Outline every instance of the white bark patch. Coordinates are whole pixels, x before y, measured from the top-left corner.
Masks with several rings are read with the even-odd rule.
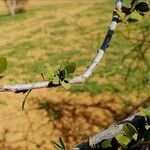
[[[79,83],[83,82],[89,78],[92,74],[96,66],[101,60],[104,54],[104,51],[100,49],[99,50],[96,56],[86,71],[80,76],[74,77],[71,81],[70,79],[69,83]]]
[[[122,7],[122,0],[118,0],[117,3],[117,5],[116,6],[119,11],[121,11]]]
[[[110,30],[114,31],[117,25],[117,22],[116,21],[112,21],[110,25]]]

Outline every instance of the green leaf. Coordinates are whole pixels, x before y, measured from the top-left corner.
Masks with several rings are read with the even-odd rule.
[[[70,89],[71,85],[70,83],[66,83],[65,81],[60,81],[61,85],[67,90]]]
[[[139,0],[131,0],[131,4],[130,2],[131,6],[132,6],[138,3]]]
[[[144,141],[150,141],[150,129],[149,129],[145,132],[144,137]]]
[[[127,21],[130,23],[139,21],[143,18],[142,17],[137,11],[135,11],[131,13],[128,17]]]
[[[53,141],[53,143],[57,150],[63,150],[63,148],[61,144],[57,142]]]
[[[130,5],[130,0],[124,0],[123,3],[124,6],[130,7],[131,3]]]
[[[53,68],[53,67],[48,64],[46,64],[45,67],[45,69],[43,73],[45,79],[50,80],[48,81],[53,81],[55,73],[54,69]]]
[[[71,63],[67,60],[68,61],[64,61],[61,66],[62,70],[63,69]]]
[[[0,57],[0,74],[4,72],[7,68],[7,59],[4,57]]]
[[[67,74],[67,71],[64,69],[59,71],[58,72],[59,79],[63,81],[65,78]]]
[[[143,116],[146,116],[150,117],[150,110],[144,109],[142,109],[140,113],[142,117]]]
[[[69,64],[65,66],[65,70],[67,71],[67,75],[68,74],[75,72],[77,66],[77,62],[71,62],[73,63],[69,63]]]
[[[135,10],[139,11],[140,12],[148,12],[150,10],[149,7],[148,3],[144,2],[140,2],[135,6]]]
[[[104,140],[101,144],[101,146],[103,149],[107,148],[111,148],[112,147],[111,142],[111,140],[109,139]]]
[[[119,20],[123,21],[125,19],[126,15],[125,13],[118,11],[117,12],[118,16],[119,14]]]
[[[131,3],[131,13],[132,11],[133,9],[134,11],[136,4],[137,4],[139,0],[132,0]]]
[[[138,132],[136,128],[130,123],[125,123],[123,126],[123,130],[126,136],[131,139],[135,139],[136,141],[136,135],[134,135],[138,133]]]
[[[62,138],[60,136],[59,138],[59,142],[57,142],[53,141],[53,143],[57,150],[66,150],[66,148]]]
[[[133,138],[136,142],[137,141],[138,135],[136,132],[133,136]]]
[[[58,75],[55,75],[53,80],[53,84],[59,84],[59,82],[60,80]]]
[[[129,144],[131,140],[127,137],[122,134],[118,134],[116,137],[116,140],[119,141],[117,142],[123,146],[123,147],[128,145]]]
[[[150,125],[147,125],[145,126],[146,130],[150,129]]]
[[[59,141],[64,150],[66,149],[66,147],[64,142],[62,138],[60,137],[59,136]]]

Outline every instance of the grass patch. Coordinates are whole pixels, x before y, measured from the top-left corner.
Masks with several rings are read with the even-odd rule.
[[[91,59],[89,58],[81,58],[77,60],[79,66],[84,66],[88,64],[89,62],[90,64]]]
[[[59,63],[60,61],[60,63],[64,61],[65,60],[72,58],[74,56],[79,56],[80,55],[80,51],[76,50],[71,50],[67,52],[58,53],[52,54],[51,53],[48,59],[48,63],[53,65]]]
[[[19,43],[13,46],[11,46],[12,51],[11,49],[10,53],[9,51],[7,55],[10,56],[15,56],[19,58],[24,58],[28,51],[34,48],[35,48],[35,47],[31,41],[26,41]]]
[[[72,86],[72,89],[71,87],[70,91],[75,93],[78,92],[87,92],[93,94],[99,94],[105,91],[110,91],[116,93],[121,92],[121,89],[115,85],[113,84],[99,84],[95,82],[87,82],[81,85],[76,85]]]
[[[55,36],[60,36],[61,34],[62,37],[66,37],[64,36],[68,35],[68,30],[64,29],[60,29],[62,30],[55,30],[51,32],[50,31],[50,35]]]
[[[42,29],[41,28],[37,28],[39,29],[32,30],[30,33],[31,36],[38,34],[42,32]]]
[[[54,11],[55,11],[59,8],[58,7],[57,5],[53,5],[49,4],[50,5],[46,5],[36,6],[33,8],[30,9],[34,12],[45,11],[51,11],[49,12]]]
[[[12,15],[4,15],[0,16],[0,25],[4,25],[5,23],[5,25],[9,23],[23,22],[24,21],[28,19],[33,17],[35,15],[32,11],[28,11],[24,13],[19,13],[15,15],[11,16]]]
[[[54,23],[52,27],[57,28],[66,27],[68,25],[65,18],[63,18],[61,19],[55,23]]]

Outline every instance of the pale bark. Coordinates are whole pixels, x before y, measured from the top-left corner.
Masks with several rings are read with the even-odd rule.
[[[22,12],[25,10],[25,6],[28,0],[4,0],[6,4],[10,15],[14,15],[15,13]]]
[[[15,14],[16,6],[16,1],[14,0],[5,0],[8,10],[10,15],[14,15]]]
[[[122,126],[123,128],[123,123],[128,122],[126,121],[130,121],[134,123],[141,121],[142,115],[141,117],[139,111],[137,114],[130,116],[127,118],[123,120],[116,123],[115,123],[106,129],[92,137],[91,139],[90,137],[90,141],[91,141],[93,145],[95,145],[101,142],[106,139],[110,139],[114,137],[118,134],[123,133]],[[89,146],[88,141],[85,141],[81,143],[73,148],[72,150],[87,150],[88,144]],[[150,108],[148,108],[146,109],[150,111]]]

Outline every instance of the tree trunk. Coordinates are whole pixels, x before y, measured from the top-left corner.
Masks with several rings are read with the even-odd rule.
[[[14,0],[5,0],[6,4],[8,8],[9,13],[10,15],[14,15],[15,14],[16,6],[16,1]]]

